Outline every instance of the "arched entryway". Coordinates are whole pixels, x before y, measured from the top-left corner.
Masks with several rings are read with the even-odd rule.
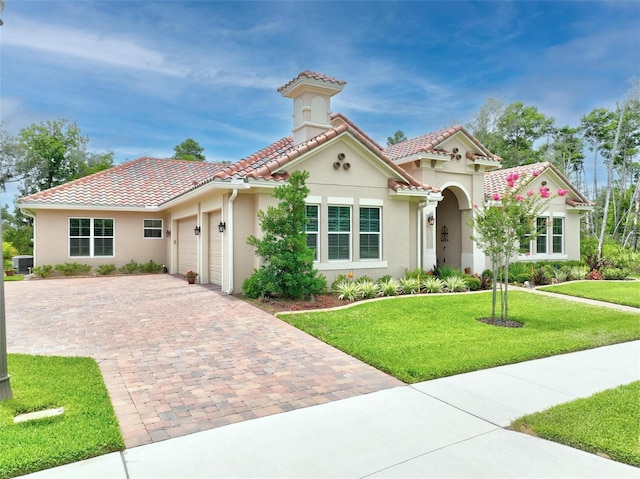
[[[473,256],[471,236],[471,230],[468,225],[468,213],[470,209],[470,201],[464,190],[457,186],[448,186],[442,190],[443,199],[437,205],[436,235],[435,239],[437,262],[437,266],[447,266],[461,270],[471,267],[473,262]]]

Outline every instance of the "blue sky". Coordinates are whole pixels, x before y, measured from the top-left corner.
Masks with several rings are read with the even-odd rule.
[[[74,121],[90,139],[89,150],[100,152],[114,150],[117,162],[142,156],[171,157],[174,146],[190,136],[201,144],[209,161],[235,161],[290,133],[292,101],[281,97],[275,89],[307,69],[348,81],[344,91],[333,99],[332,110],[343,113],[381,144],[400,128],[409,138],[453,124],[466,124],[489,96],[506,99],[507,103],[521,101],[556,119],[556,125],[578,126],[580,117],[596,107],[612,108],[630,91],[632,78],[640,75],[640,1],[572,2],[398,2],[300,1],[296,2],[130,1],[51,1],[7,0],[0,31],[1,79],[1,119],[12,134],[33,123],[61,118]]]

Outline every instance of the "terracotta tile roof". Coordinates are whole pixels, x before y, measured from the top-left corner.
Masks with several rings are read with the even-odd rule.
[[[201,162],[143,157],[94,174],[20,199],[20,203],[55,205],[71,205],[75,206],[140,208],[159,205],[174,198],[195,187],[205,178],[212,176],[226,165]]]
[[[144,208],[160,206],[167,202],[178,198],[208,183],[235,180],[249,182],[253,180],[278,181],[286,179],[289,175],[284,169],[291,162],[344,133],[349,133],[364,145],[393,171],[389,186],[396,191],[440,191],[430,186],[422,184],[385,155],[382,147],[341,114],[335,114],[330,118],[333,127],[302,143],[294,146],[292,136],[283,138],[233,164],[221,164],[149,158],[141,158],[72,182],[22,198],[19,202],[26,206],[46,205],[51,206]]]
[[[427,153],[445,156],[449,156],[451,153],[437,146],[441,143],[461,131],[468,136],[482,154],[483,155],[476,154],[478,158],[485,157],[499,161],[503,160],[499,157],[492,154],[472,135],[461,125],[446,128],[407,140],[403,142],[388,146],[384,150],[385,155],[392,160],[395,161],[422,153]]]
[[[276,90],[280,93],[285,90],[300,78],[305,77],[311,79],[319,80],[337,85],[346,85],[346,81],[337,79],[324,74],[319,73],[307,70],[300,73],[294,78]]]
[[[540,162],[533,164],[520,166],[504,169],[494,170],[486,173],[484,179],[484,190],[485,198],[489,198],[496,194],[503,195],[507,186],[507,177],[513,173],[518,173],[519,177],[526,179],[522,184],[522,189],[536,176],[540,175],[547,170],[553,171],[569,189],[569,193],[565,201],[568,206],[593,206],[594,204],[582,195],[556,167],[549,162]]]

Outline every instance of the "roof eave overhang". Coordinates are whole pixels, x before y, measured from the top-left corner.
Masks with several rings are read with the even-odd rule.
[[[159,209],[164,210],[191,200],[213,190],[223,190],[246,189],[250,188],[250,186],[243,178],[231,178],[223,180],[215,179],[192,189],[159,205]]]
[[[16,206],[22,210],[30,210],[34,211],[41,210],[64,210],[87,211],[115,211],[138,212],[158,211],[163,208],[157,205],[133,206],[98,205],[67,204],[61,203],[50,204],[36,203],[18,203]]]
[[[395,190],[389,187],[389,197],[397,199],[418,199],[432,201],[440,201],[444,198],[440,192],[435,192],[427,190],[405,189],[399,188],[401,189]]]

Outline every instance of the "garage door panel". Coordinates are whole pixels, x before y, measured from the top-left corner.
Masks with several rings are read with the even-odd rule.
[[[222,285],[222,238],[223,234],[219,232],[218,225],[221,220],[221,214],[219,210],[218,212],[210,213],[209,218],[209,278],[211,283],[218,285]]]
[[[194,233],[194,230],[196,226],[196,217],[180,220],[178,223],[178,273],[183,274],[190,270],[197,271],[197,238]]]

